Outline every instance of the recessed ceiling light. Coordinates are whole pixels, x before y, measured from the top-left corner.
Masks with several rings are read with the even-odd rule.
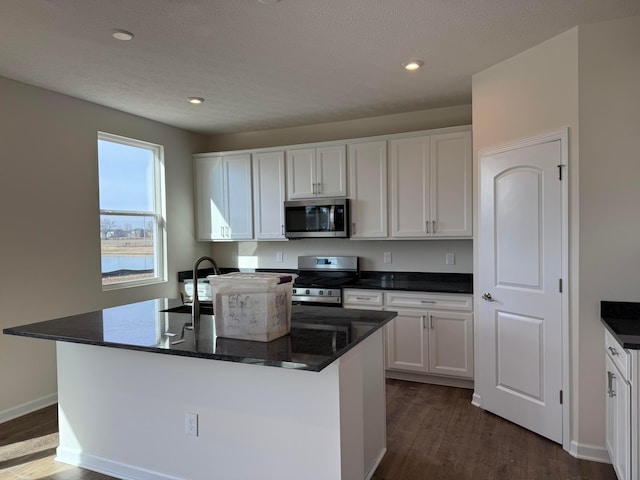
[[[412,60],[405,63],[403,63],[403,67],[407,70],[409,71],[413,71],[417,70],[423,66],[424,62],[420,60]]]
[[[281,0],[258,0],[259,2],[260,3],[270,5],[278,3]]]
[[[188,97],[188,101],[192,104],[197,105],[201,104],[204,102],[204,98],[200,97]]]
[[[112,36],[116,39],[124,41],[128,41],[134,38],[134,34],[128,31],[119,29],[117,29],[113,31]]]

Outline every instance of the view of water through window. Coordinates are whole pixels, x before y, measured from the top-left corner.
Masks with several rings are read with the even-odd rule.
[[[98,141],[100,188],[100,225],[101,257],[103,285],[157,278],[159,269],[158,262],[158,211],[155,173],[157,158],[157,149],[142,144],[138,145],[133,140],[113,141],[106,134],[102,134]]]

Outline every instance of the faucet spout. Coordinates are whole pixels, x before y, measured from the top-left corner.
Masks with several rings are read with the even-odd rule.
[[[208,256],[202,256],[196,260],[193,269],[193,290],[192,313],[192,327],[195,332],[196,326],[196,322],[200,317],[200,304],[198,296],[198,268],[202,262],[209,261],[213,267],[214,273],[215,275],[219,275],[220,271],[214,259]]]

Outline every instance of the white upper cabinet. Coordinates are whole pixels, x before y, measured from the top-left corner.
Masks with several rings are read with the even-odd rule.
[[[288,200],[321,197],[343,197],[347,195],[346,163],[346,150],[345,145],[337,145],[317,148],[291,149],[287,151],[287,196]]]
[[[196,196],[197,236],[198,240],[284,240],[284,200],[330,197],[349,197],[351,205],[351,238],[355,240],[390,239],[471,238],[472,234],[472,142],[469,126],[445,129],[347,140],[342,144],[313,144],[252,150],[194,155],[194,168]]]
[[[471,131],[432,135],[430,141],[431,181],[431,214],[432,226],[431,235],[437,237],[472,236],[472,150]]]
[[[430,183],[430,136],[422,136],[394,140],[390,141],[390,194],[391,236],[402,238],[416,238],[427,237],[431,230],[431,220],[430,216],[431,208],[429,187]]]
[[[253,238],[251,163],[251,158],[249,154],[241,154],[225,156],[201,156],[195,158],[195,178],[197,206],[197,236],[199,240],[241,240]]]
[[[224,229],[227,225],[224,217],[225,203],[223,181],[223,157],[199,157],[194,160],[194,169],[196,193],[196,227],[198,240],[212,240],[224,238]]]
[[[471,131],[462,131],[399,139],[390,141],[390,186],[391,236],[397,238],[468,237],[472,236],[472,162]]]
[[[348,145],[349,185],[349,194],[351,205],[351,238],[358,239],[387,238],[388,234],[387,177],[387,141],[374,141],[363,143],[356,143]]]
[[[284,151],[255,153],[252,158],[253,168],[254,227],[255,239],[260,240],[284,240],[284,211],[285,189],[285,162]]]

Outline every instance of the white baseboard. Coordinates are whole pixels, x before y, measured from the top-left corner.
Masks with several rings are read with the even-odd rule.
[[[472,397],[472,401],[471,404],[476,407],[481,407],[481,398],[479,394],[475,392],[474,392]]]
[[[391,370],[386,370],[385,372],[386,378],[430,384],[470,389],[474,389],[474,381],[471,379],[467,379],[434,375],[413,373],[411,372],[406,372]]]
[[[0,424],[33,412],[57,403],[58,399],[57,393],[53,393],[32,401],[24,403],[15,407],[10,408],[1,412],[0,413]]]
[[[158,472],[122,463],[63,447],[57,447],[55,460],[64,463],[76,466],[99,473],[125,480],[183,480],[182,478],[168,475]]]
[[[605,447],[599,446],[580,444],[571,440],[569,453],[573,456],[579,459],[611,464],[609,455]]]
[[[387,451],[387,449],[383,448],[365,477],[365,480],[370,480],[373,476],[377,468],[378,467]]]

